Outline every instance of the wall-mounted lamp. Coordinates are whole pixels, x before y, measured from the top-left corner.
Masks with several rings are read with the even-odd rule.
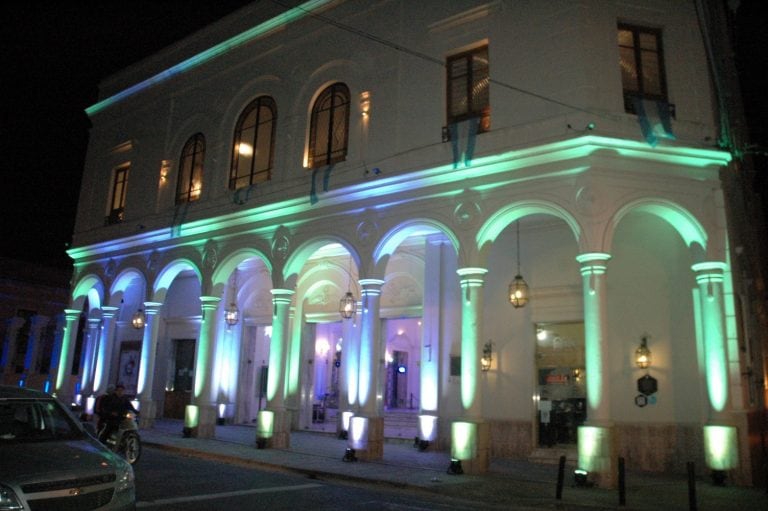
[[[371,96],[369,91],[363,91],[360,95],[360,109],[363,117],[366,118],[370,115],[371,101]]]
[[[144,327],[146,319],[144,313],[142,309],[138,309],[136,313],[132,317],[131,322],[132,326],[136,329],[140,329]]]
[[[641,343],[639,347],[635,350],[635,361],[637,366],[642,369],[647,369],[651,364],[651,351],[647,346],[647,342],[648,336],[644,335],[641,339]]]
[[[493,358],[492,355],[492,342],[488,341],[483,348],[483,352],[482,356],[480,360],[481,365],[481,369],[484,373],[490,370]]]

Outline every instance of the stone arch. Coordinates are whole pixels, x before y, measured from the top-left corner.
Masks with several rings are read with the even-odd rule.
[[[332,235],[325,235],[321,237],[311,239],[299,245],[286,261],[283,271],[283,279],[285,287],[294,288],[297,282],[298,276],[309,257],[320,248],[331,243],[337,243],[341,245],[346,249],[353,259],[356,266],[360,268],[360,257],[355,248],[350,242],[340,236]]]
[[[100,309],[103,304],[103,298],[105,294],[105,287],[103,281],[97,275],[91,274],[87,274],[80,279],[74,288],[71,296],[72,308],[77,309],[82,309],[87,298],[91,310]]]
[[[212,277],[212,287],[211,292],[212,296],[220,296],[223,292],[228,283],[229,278],[239,264],[248,259],[257,258],[261,260],[271,274],[273,270],[272,263],[266,255],[260,250],[251,248],[241,248],[226,256],[217,266]]]
[[[168,291],[175,278],[183,271],[193,271],[202,284],[202,274],[197,265],[188,259],[176,259],[167,264],[159,271],[152,288],[152,300],[160,303],[164,302]]]
[[[441,222],[432,219],[424,218],[415,218],[403,222],[395,226],[386,233],[377,244],[373,252],[373,261],[377,274],[383,274],[387,262],[389,258],[403,241],[410,236],[417,233],[422,230],[429,229],[438,231],[446,236],[450,242],[458,258],[461,246],[458,236],[449,228]]]
[[[603,245],[608,251],[612,247],[615,230],[625,216],[632,212],[642,212],[654,215],[669,224],[680,236],[691,251],[694,261],[699,262],[705,260],[708,240],[707,232],[695,216],[686,209],[674,202],[666,199],[656,198],[643,198],[631,202],[620,208],[606,227]]]
[[[562,207],[549,201],[535,200],[524,200],[512,203],[500,209],[488,218],[478,231],[476,238],[476,242],[481,258],[485,257],[488,249],[506,227],[523,217],[536,214],[541,214],[553,216],[562,220],[568,225],[577,243],[583,245],[582,228],[574,216]]]

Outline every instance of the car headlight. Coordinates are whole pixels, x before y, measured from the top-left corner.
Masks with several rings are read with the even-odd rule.
[[[0,485],[0,511],[6,511],[19,510],[23,509],[23,508],[16,495],[14,491],[10,488],[4,485]]]
[[[118,465],[116,474],[117,478],[116,491],[120,492],[134,488],[134,472],[132,466],[124,461]]]

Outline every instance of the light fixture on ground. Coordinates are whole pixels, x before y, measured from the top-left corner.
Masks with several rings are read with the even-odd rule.
[[[146,318],[144,313],[142,309],[138,309],[136,313],[132,317],[131,322],[132,326],[136,329],[140,329],[144,327]]]
[[[350,254],[348,277],[348,290],[344,296],[340,299],[339,312],[343,319],[351,319],[355,315],[356,309],[356,299],[351,291],[351,262],[352,258]]]
[[[648,336],[644,335],[641,339],[641,343],[639,347],[635,350],[635,361],[637,366],[642,369],[647,369],[651,364],[651,351],[647,346],[647,342]]]
[[[508,294],[509,292],[509,300],[513,307],[518,308],[524,307],[527,303],[529,299],[528,286],[527,284],[521,275],[520,266],[520,246],[519,219],[516,223],[517,235],[517,273],[512,281],[509,285]]]
[[[239,310],[236,305],[237,293],[237,273],[238,271],[236,267],[233,273],[233,284],[232,288],[230,305],[225,311],[224,315],[225,321],[228,326],[228,328],[237,324],[239,320]]]
[[[492,355],[492,343],[490,340],[483,346],[483,352],[482,356],[480,360],[481,365],[481,369],[484,373],[490,370],[493,358]]]

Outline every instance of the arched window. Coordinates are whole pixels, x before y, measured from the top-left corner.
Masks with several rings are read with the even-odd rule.
[[[181,153],[178,177],[176,199],[176,204],[181,204],[187,202],[191,202],[199,199],[201,191],[202,183],[203,165],[205,153],[205,138],[200,132],[191,137],[186,143]]]
[[[345,159],[347,153],[349,125],[350,95],[348,87],[342,83],[336,83],[324,89],[315,102],[311,113],[308,164],[310,168],[331,164]]]
[[[274,137],[277,114],[275,102],[271,97],[262,96],[250,103],[242,112],[235,128],[232,163],[229,188],[235,190],[271,179],[271,173],[273,162]]]

